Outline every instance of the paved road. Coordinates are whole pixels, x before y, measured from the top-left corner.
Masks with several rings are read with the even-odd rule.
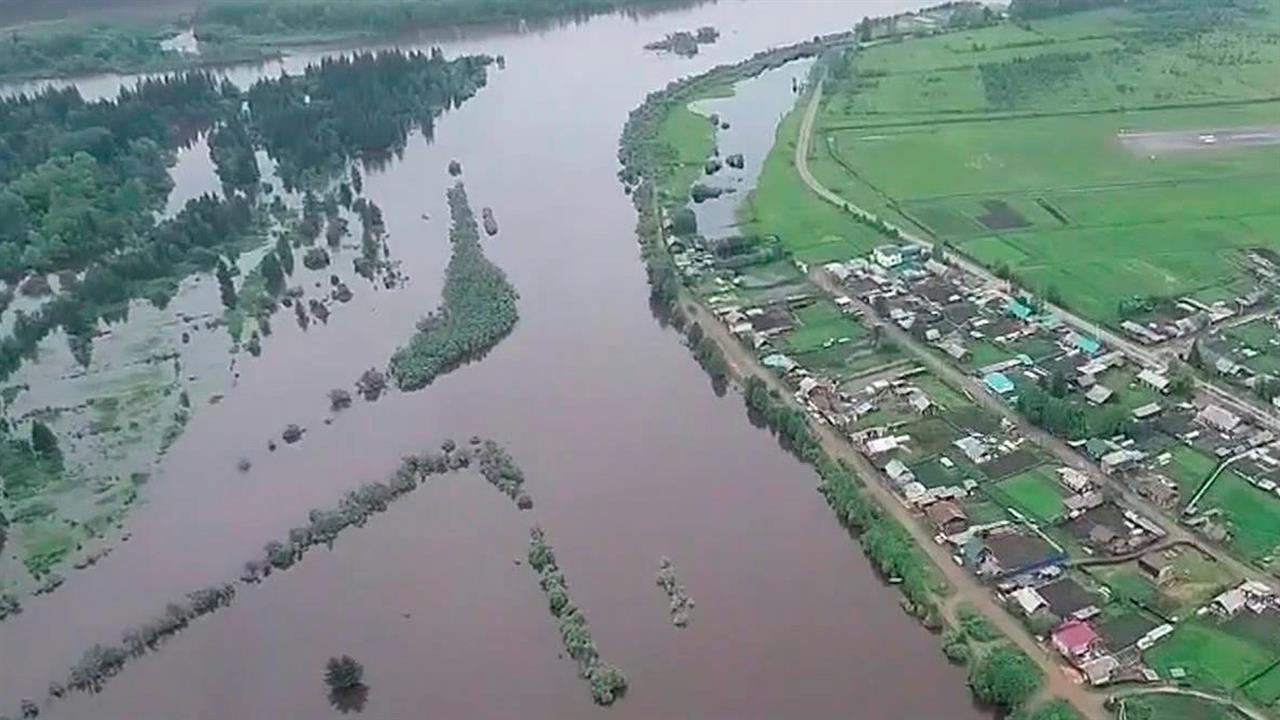
[[[794,164],[802,180],[813,192],[827,201],[851,213],[874,218],[873,214],[849,202],[820,183],[809,169],[808,157],[812,144],[813,131],[823,92],[823,81],[819,80],[812,91],[802,122],[796,144]],[[1177,355],[1146,347],[1058,306],[1048,304],[1048,308],[1065,323],[1083,334],[1094,337],[1151,367],[1168,368],[1178,366],[1180,362]],[[1272,410],[1227,392],[1198,377],[1195,381],[1198,391],[1262,426],[1280,434],[1280,420]],[[983,266],[955,253],[946,250],[904,228],[885,221],[888,226],[897,230],[903,240],[930,248],[939,253],[954,266],[989,283],[1009,286],[1008,282],[997,277]]]
[[[907,530],[916,544],[925,552],[952,588],[953,594],[941,608],[951,625],[957,624],[956,611],[962,603],[971,605],[990,618],[994,625],[1035,662],[1044,673],[1046,681],[1045,694],[1065,699],[1092,720],[1105,720],[1110,717],[1103,705],[1105,698],[1075,681],[1046,649],[1035,642],[1026,629],[997,602],[990,591],[966,570],[954,562],[948,549],[937,544],[930,533],[887,487],[879,471],[843,437],[828,425],[816,422],[810,416],[810,427],[826,452],[852,466],[879,504]],[[753,374],[759,377],[796,407],[792,392],[776,376],[761,365],[695,297],[690,296],[684,301],[696,303],[706,320],[701,325],[723,350],[732,376],[741,379]]]

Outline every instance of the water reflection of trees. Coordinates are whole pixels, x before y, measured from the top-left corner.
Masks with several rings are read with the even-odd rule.
[[[342,714],[359,713],[363,711],[368,700],[370,691],[368,686],[362,684],[351,688],[337,689],[331,690],[329,694],[329,701],[332,707]]]

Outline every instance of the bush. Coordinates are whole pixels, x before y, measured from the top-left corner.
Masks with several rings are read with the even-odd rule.
[[[942,636],[942,650],[947,659],[954,664],[961,665],[967,664],[970,658],[970,649],[963,631],[957,630],[950,630]]]
[[[994,649],[978,660],[971,670],[968,682],[976,697],[983,702],[1009,710],[1017,709],[1026,703],[1039,689],[1043,680],[1040,671],[1026,655],[1008,645]]]

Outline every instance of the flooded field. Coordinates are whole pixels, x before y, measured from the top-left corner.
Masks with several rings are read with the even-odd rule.
[[[365,194],[385,212],[390,250],[410,282],[396,290],[352,279],[353,298],[324,322],[302,327],[281,314],[259,357],[235,350],[226,328],[210,322],[219,311],[217,282],[209,276],[191,277],[164,311],[140,302],[96,344],[89,371],[77,370],[62,337],[46,339],[39,362],[20,371],[26,388],[6,410],[11,417],[110,395],[113,407],[66,414],[66,422],[133,422],[143,438],[115,446],[86,440],[76,455],[88,474],[113,476],[140,499],[119,526],[115,550],[0,625],[0,709],[10,711],[22,697],[39,697],[93,642],[110,642],[190,590],[235,578],[264,545],[362,482],[383,479],[405,454],[476,434],[503,442],[525,470],[536,507],[523,515],[471,473],[442,478],[288,571],[242,591],[231,608],[196,622],[158,652],[130,664],[100,695],[70,697],[41,718],[279,718],[332,716],[321,677],[326,658],[348,652],[363,661],[370,690],[364,717],[583,717],[600,715],[567,658],[533,572],[522,564],[530,523],[545,526],[603,655],[629,676],[631,692],[608,713],[620,717],[828,718],[856,711],[859,718],[983,718],[970,702],[962,671],[946,664],[933,637],[898,609],[898,592],[880,581],[815,490],[816,476],[749,423],[738,396],[719,398],[677,334],[654,321],[634,233],[634,210],[616,179],[618,135],[630,109],[670,79],[743,58],[762,48],[850,27],[864,14],[885,14],[914,5],[900,1],[722,2],[643,18],[608,16],[533,32],[463,35],[442,44],[447,55],[480,52],[506,57],[484,90],[436,123],[433,140],[415,136],[400,158],[365,172]],[[331,416],[326,393],[385,361],[438,302],[447,254],[447,164],[457,158],[474,207],[492,207],[503,227],[484,247],[521,293],[516,330],[481,361],[459,368],[418,393],[389,395]],[[720,147],[746,156],[739,187],[706,227],[725,227],[754,178],[802,67],[792,65],[741,87]],[[673,559],[698,606],[688,629],[674,628],[655,574],[663,556]],[[201,139],[179,154],[174,202],[219,189]],[[722,37],[692,59],[646,52],[642,45],[681,28],[717,25]],[[319,56],[301,53],[275,64],[229,71],[236,83],[302,66]],[[111,94],[126,79],[96,78],[81,85],[87,95]],[[302,442],[267,449],[290,422],[307,429]],[[300,269],[293,282],[325,282],[329,272]],[[333,270],[350,278],[352,249],[344,249]],[[165,433],[177,413],[184,416],[181,432]]]

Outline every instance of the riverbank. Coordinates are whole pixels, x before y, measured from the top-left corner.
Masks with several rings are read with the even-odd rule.
[[[119,18],[109,14],[86,20],[76,19],[79,8],[69,7],[67,17],[4,28],[8,41],[0,47],[0,79],[8,82],[112,73],[156,73],[264,61],[280,57],[292,48],[337,45],[400,38],[413,33],[481,28],[520,28],[529,23],[631,10],[641,13],[691,5],[707,0],[507,0],[479,3],[468,0],[395,0],[371,6],[333,0],[216,0],[187,11],[166,16],[159,12]]]
[[[777,50],[670,85],[632,113],[621,142],[622,178],[628,185],[639,216],[637,230],[648,266],[654,301],[660,312],[670,313],[676,327],[698,327],[696,344],[700,361],[707,353],[703,342],[710,337],[726,359],[703,365],[726,366],[743,388],[748,408],[774,430],[788,448],[816,466],[828,499],[840,518],[861,541],[870,558],[903,587],[904,607],[934,628],[944,622],[956,626],[957,596],[984,609],[1020,650],[1000,644],[975,648],[969,683],[978,697],[1013,709],[1027,705],[1047,676],[1052,690],[1095,719],[1106,716],[1100,700],[1061,680],[1058,668],[990,596],[933,543],[932,539],[880,484],[876,472],[846,442],[818,424],[811,427],[806,412],[790,401],[791,393],[728,333],[695,290],[684,288],[670,253],[666,218],[680,212],[686,201],[678,167],[661,158],[681,157],[662,134],[666,117],[699,97],[699,91],[731,84],[797,57],[812,56],[853,44],[848,35]],[[1050,704],[1032,713],[1063,713],[1062,707]],[[945,574],[948,585],[936,581]],[[1001,678],[992,683],[989,673]]]

